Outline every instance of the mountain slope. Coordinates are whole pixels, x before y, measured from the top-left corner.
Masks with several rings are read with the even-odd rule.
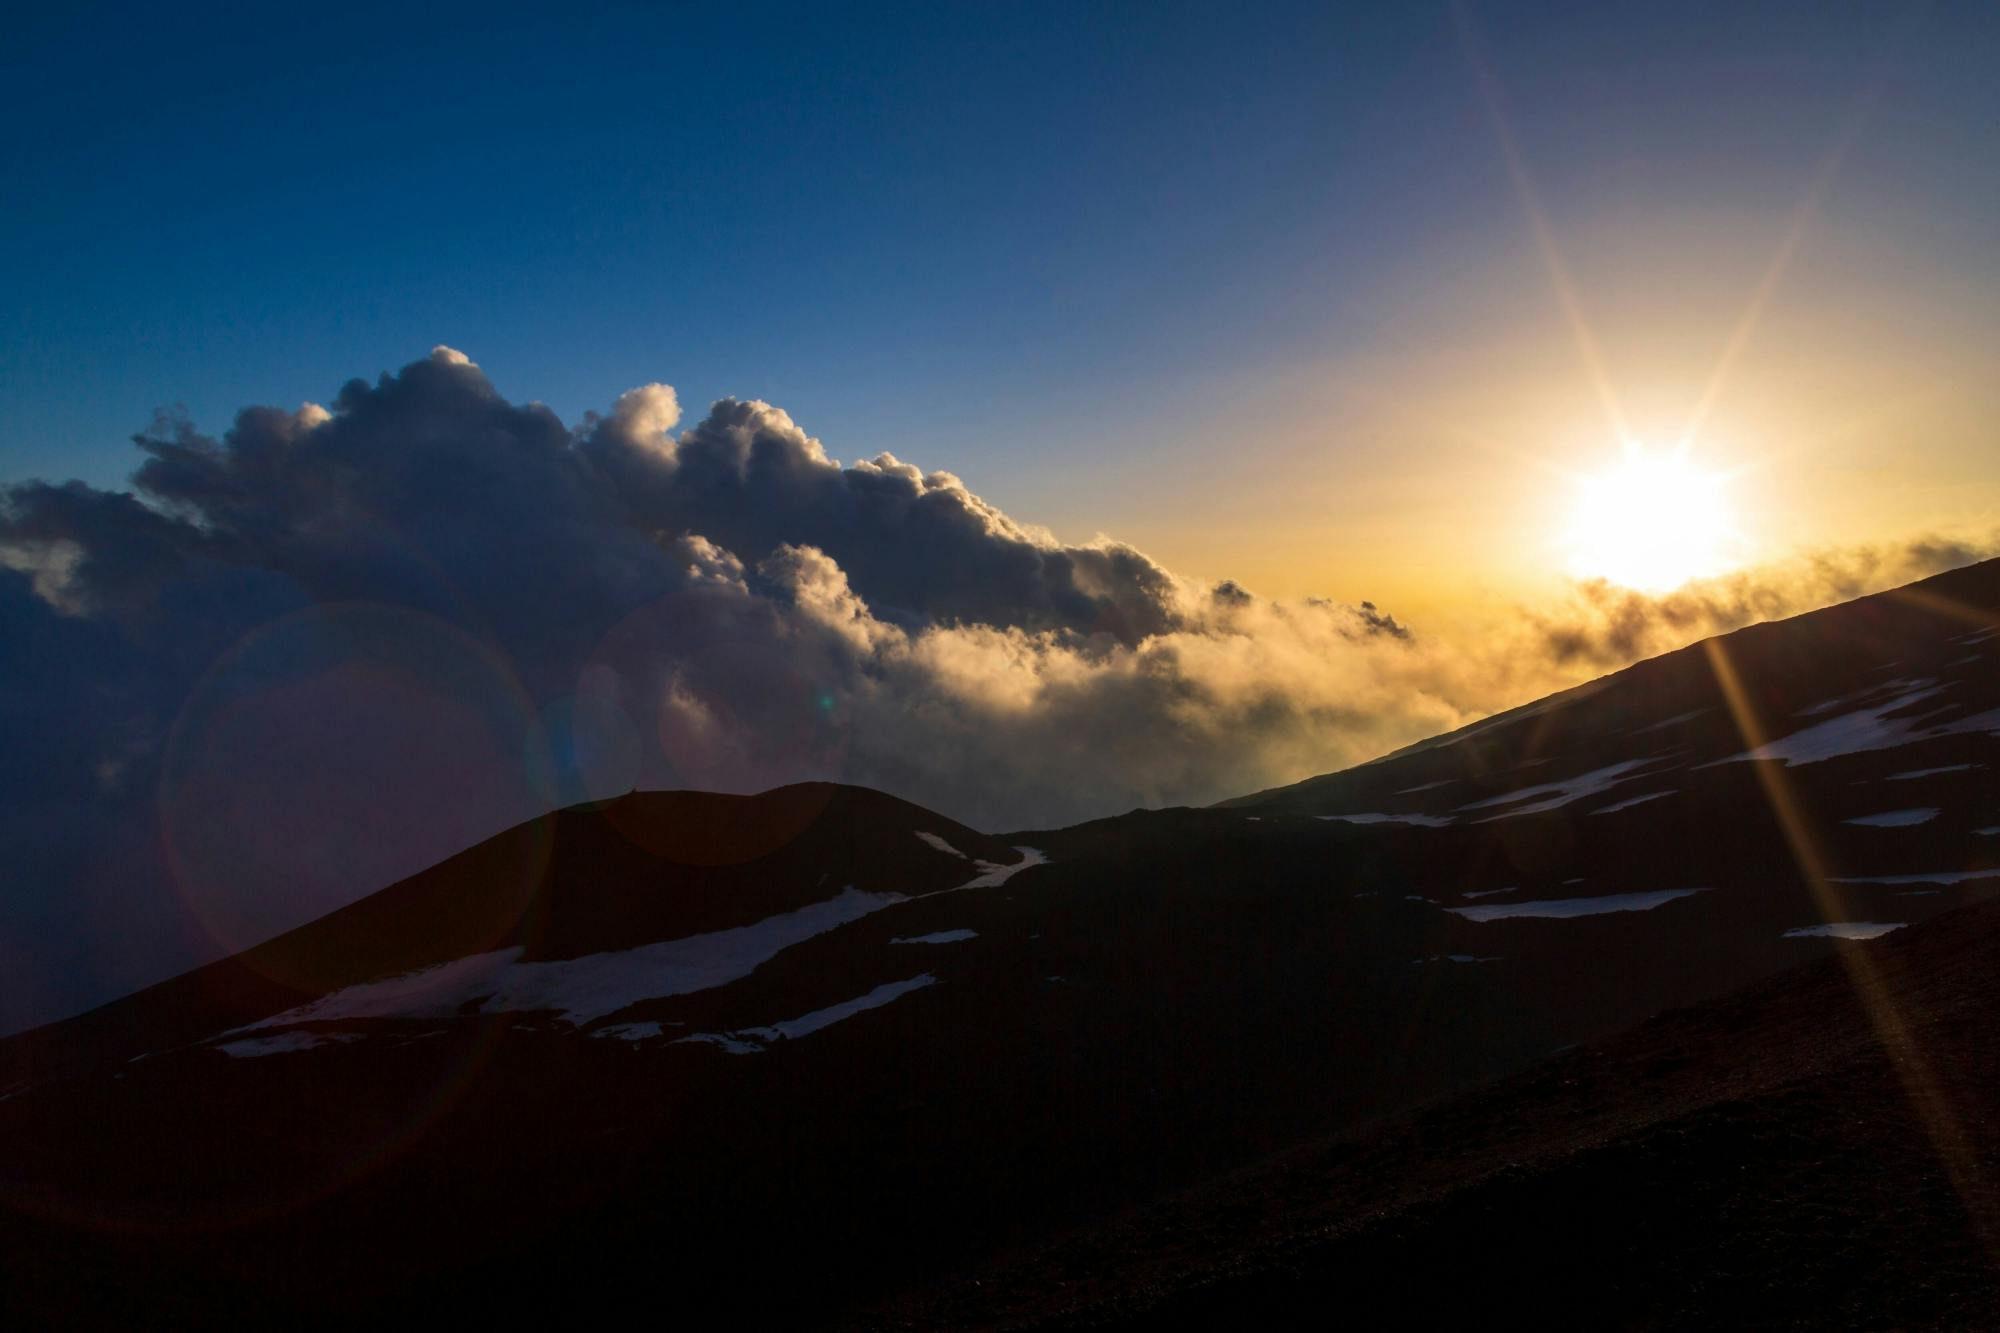
[[[1992,563],[1670,655],[1376,763],[1213,809],[1146,811],[1075,827],[990,838],[882,794],[818,784],[747,797],[650,794],[538,820],[264,947],[0,1046],[0,1235],[8,1313],[39,1322],[347,1321],[415,1311],[511,1326],[670,1299],[684,1317],[809,1322],[894,1296],[1311,1141],[1353,1135],[1540,1065],[1554,1053],[1852,949],[1831,935],[1880,933],[1992,898],[1999,887],[2000,564]],[[1382,1198],[1396,1195],[1414,1159],[1384,1172]]]
[[[1366,1325],[1441,1326],[1490,1320],[1512,1293],[1542,1326],[1609,1328],[1768,1327],[1990,1327],[2000,1315],[2000,1028],[2000,903],[1968,908],[1694,1008],[1672,1012],[1601,1044],[1569,1051],[1524,1074],[1370,1134],[1313,1145],[957,1284],[868,1317],[866,1327],[1142,1328],[1318,1325],[1335,1309]]]
[[[114,1062],[191,1043],[350,986],[495,950],[519,949],[522,962],[558,960],[749,925],[833,897],[844,884],[894,884],[913,894],[949,887],[968,878],[966,858],[911,836],[920,831],[974,857],[1017,860],[1010,846],[896,798],[863,789],[806,783],[751,798],[691,792],[633,794],[598,807],[569,810],[520,826],[370,897],[257,947],[63,1022],[0,1043],[0,1090],[49,1072],[48,1063],[79,1059]]]

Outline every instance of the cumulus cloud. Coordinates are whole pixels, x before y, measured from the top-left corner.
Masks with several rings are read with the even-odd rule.
[[[326,407],[246,408],[218,439],[169,414],[141,434],[131,493],[31,482],[0,490],[0,826],[15,863],[0,895],[0,1028],[50,1017],[297,924],[551,806],[648,787],[752,790],[811,777],[873,784],[995,831],[1068,822],[1141,805],[1206,802],[1341,767],[1699,634],[1825,601],[1975,554],[1940,547],[1822,559],[1809,570],[1652,599],[1586,586],[1573,606],[1527,618],[1527,634],[1470,651],[1431,641],[1371,602],[1271,601],[1235,583],[1191,580],[1115,540],[1070,544],[1001,512],[947,471],[926,471],[886,453],[844,466],[775,405],[724,398],[688,427],[671,387],[645,384],[572,428],[541,405],[508,402],[465,354],[441,347],[395,374],[347,383]]]

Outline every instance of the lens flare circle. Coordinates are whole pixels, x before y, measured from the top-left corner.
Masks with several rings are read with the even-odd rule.
[[[254,630],[221,656],[191,692],[167,738],[157,796],[161,850],[189,921],[223,954],[237,954],[545,811],[554,788],[546,738],[516,674],[492,648],[435,615],[386,604],[341,601],[302,608]],[[487,934],[496,939],[510,929],[539,882],[540,863],[522,865],[518,882],[493,888]],[[251,966],[277,966],[282,954],[263,949],[244,955]],[[315,976],[273,975],[273,979],[311,992]]]

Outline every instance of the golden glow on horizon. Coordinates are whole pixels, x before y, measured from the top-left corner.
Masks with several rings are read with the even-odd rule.
[[[1724,476],[1695,467],[1683,448],[1659,453],[1628,443],[1622,461],[1612,470],[1579,480],[1566,542],[1572,573],[1581,578],[1600,578],[1642,591],[1664,592],[1698,578],[1719,574],[1728,567],[1733,539]]]
[[[1801,156],[1797,196],[1781,185],[1742,200],[1690,200],[1684,212],[1613,200],[1561,217],[1540,194],[1496,72],[1462,8],[1458,23],[1466,60],[1525,230],[1518,252],[1485,248],[1486,231],[1398,272],[1365,340],[1342,339],[1206,386],[1214,391],[1108,405],[1099,430],[1114,447],[1077,453],[1060,474],[1009,476],[994,498],[1080,539],[1112,531],[1180,572],[1235,580],[1268,598],[1369,597],[1432,633],[1482,633],[1517,619],[1516,608],[1566,599],[1574,578],[1604,578],[1648,592],[1830,553],[1897,552],[1918,538],[1988,549],[2000,531],[2000,473],[1992,467],[2000,398],[1987,351],[2000,336],[2000,302],[1938,246],[1899,244],[1903,214],[1824,210],[1879,90],[1868,82],[1829,126],[1817,165]],[[1657,504],[1605,441],[1657,440],[1719,473],[1712,488],[1669,475],[1665,491],[1692,490],[1692,502]]]

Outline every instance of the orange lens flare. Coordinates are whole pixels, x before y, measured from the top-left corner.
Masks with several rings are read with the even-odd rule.
[[[1913,1108],[1988,1253],[2000,1258],[2000,1222],[1989,1205],[1990,1194],[1983,1186],[1979,1161],[1962,1121],[1911,1027],[1897,1007],[1872,957],[1863,948],[1841,947],[1837,951],[1875,1035],[1901,1077]],[[1751,765],[1785,837],[1790,851],[1825,921],[1833,922],[1849,917],[1840,894],[1832,881],[1809,816],[1779,761],[1757,761]],[[1755,750],[1770,739],[1721,639],[1709,639],[1702,644],[1722,694],[1746,747]]]

